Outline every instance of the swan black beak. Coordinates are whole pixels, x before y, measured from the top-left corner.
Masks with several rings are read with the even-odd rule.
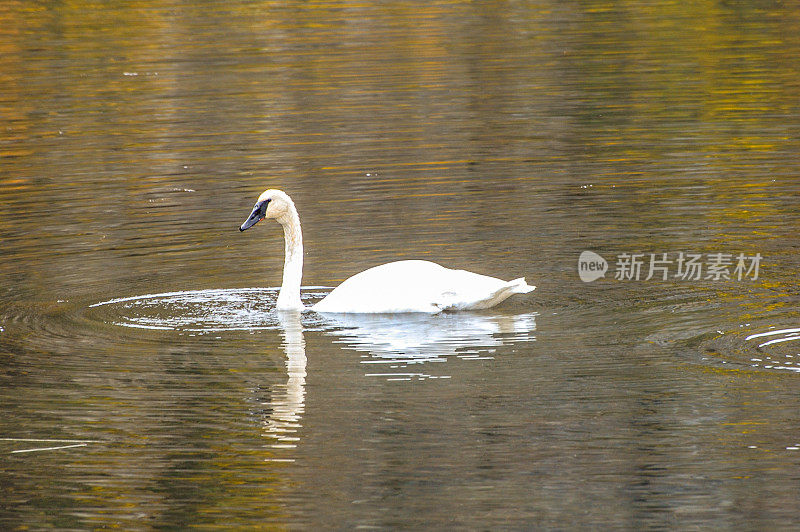
[[[265,218],[267,206],[270,200],[264,200],[266,201],[257,202],[254,207],[253,210],[245,222],[240,226],[239,230],[244,231],[248,229],[260,221]]]

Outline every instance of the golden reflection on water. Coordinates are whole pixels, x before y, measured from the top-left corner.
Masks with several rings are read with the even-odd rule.
[[[9,462],[0,528],[221,525],[531,528],[663,527],[670,526],[773,528],[794,525],[793,426],[797,425],[797,376],[745,365],[760,354],[743,338],[796,325],[798,256],[800,9],[775,3],[685,2],[308,2],[144,0],[106,3],[5,1],[0,10],[0,369],[4,434],[107,440],[107,448]],[[296,201],[305,227],[306,284],[329,285],[380,262],[416,256],[501,277],[528,276],[539,290],[504,309],[510,315],[537,315],[535,343],[470,346],[506,350],[489,361],[447,360],[448,379],[392,384],[365,379],[359,356],[320,332],[284,328],[284,345],[273,329],[256,336],[195,337],[123,332],[84,313],[88,305],[116,298],[183,290],[274,286],[280,279],[282,241],[278,226],[244,237],[235,229],[257,194],[267,187],[284,188]],[[623,252],[761,253],[766,259],[760,280],[747,283],[580,283],[573,264],[587,248],[608,256]],[[286,427],[297,432],[286,462],[263,446]],[[792,341],[767,353],[786,361]],[[55,486],[40,497],[44,478]]]

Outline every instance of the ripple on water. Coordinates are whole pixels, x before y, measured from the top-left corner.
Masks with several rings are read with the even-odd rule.
[[[720,333],[716,336],[701,343],[702,351],[707,360],[726,365],[730,365],[741,368],[750,368],[762,370],[800,373],[800,328],[796,327],[782,328],[771,326],[761,331],[751,329],[746,332]]]
[[[227,331],[245,331],[274,330],[280,328],[280,320],[274,311],[279,288],[239,288],[235,289],[217,289],[182,291],[118,298],[90,305],[96,319],[115,325],[132,328],[156,330],[168,330],[202,334]],[[307,287],[302,299],[318,300],[324,293],[319,292],[320,287]],[[315,324],[313,318],[309,320],[304,319],[304,324],[311,327]]]
[[[507,344],[535,340],[535,314],[460,313],[381,315],[327,314],[305,312],[296,326],[306,331],[319,331],[336,338],[335,343],[363,353],[361,362],[369,367],[368,376],[385,377],[392,380],[406,380],[449,377],[410,369],[424,363],[443,362],[452,357],[467,360],[491,360],[498,347]],[[112,299],[91,305],[88,310],[88,318],[108,324],[130,328],[158,331],[177,331],[181,334],[196,335],[234,331],[286,330],[286,319],[274,311],[279,288],[241,288],[229,289],[181,291]],[[303,297],[307,305],[325,295],[324,287],[304,287]]]

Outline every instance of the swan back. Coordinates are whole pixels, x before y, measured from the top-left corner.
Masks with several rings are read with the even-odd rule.
[[[524,278],[507,281],[463,270],[453,270],[432,262],[419,260],[407,260],[389,263],[371,268],[351,277],[338,286],[325,298],[312,307],[314,311],[344,313],[393,313],[414,312],[435,313],[445,310],[485,309],[495,305],[516,293],[528,293],[536,287],[526,285]]]

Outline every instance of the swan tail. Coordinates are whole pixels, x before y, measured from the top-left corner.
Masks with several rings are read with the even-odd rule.
[[[526,282],[524,277],[516,279],[509,282],[512,293],[517,294],[523,294],[528,293],[535,290],[536,286],[528,285]]]
[[[527,284],[524,278],[519,278],[506,283],[483,299],[479,301],[474,301],[466,303],[460,303],[444,305],[442,309],[465,310],[477,310],[490,308],[502,302],[515,294],[524,294],[533,291],[536,287]]]

